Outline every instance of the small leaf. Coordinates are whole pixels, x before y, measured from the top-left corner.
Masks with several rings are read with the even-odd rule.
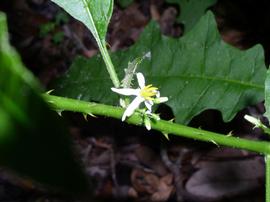
[[[0,121],[0,162],[1,166],[8,167],[21,174],[30,177],[35,180],[48,185],[53,188],[63,189],[70,192],[77,192],[84,191],[86,187],[86,180],[81,170],[75,161],[72,154],[70,140],[67,135],[67,131],[56,113],[50,110],[40,96],[41,91],[38,83],[29,71],[25,69],[17,53],[8,43],[8,35],[5,15],[0,12]]]
[[[97,41],[101,41],[104,45],[108,26],[112,14],[113,8],[113,0],[51,0],[63,8],[72,16],[86,25],[93,35]]]
[[[138,71],[143,72],[146,78],[146,83],[159,87],[161,95],[169,98],[167,103],[172,109],[176,118],[176,122],[186,124],[196,115],[206,109],[215,109],[220,110],[225,121],[231,120],[237,112],[247,106],[258,103],[263,100],[264,92],[264,81],[266,72],[266,68],[264,62],[264,55],[262,47],[259,45],[245,51],[238,50],[222,41],[218,31],[214,17],[212,13],[208,12],[198,23],[193,30],[180,39],[176,39],[162,36],[156,23],[150,23],[142,35],[137,43],[126,51],[120,51],[111,55],[116,67],[118,68],[119,76],[123,78],[124,71],[129,61],[146,53],[151,52],[151,60],[144,60],[138,68]],[[101,58],[98,56],[90,59],[85,59],[81,57],[76,59],[67,73],[58,82],[54,88],[56,94],[73,98],[78,98],[89,101],[90,100],[117,105],[119,99],[116,94],[112,93],[110,89],[112,87]]]
[[[180,14],[177,20],[180,24],[180,22],[184,24],[185,28],[185,32],[187,32],[191,30],[192,28],[206,12],[206,9],[215,4],[217,0],[165,0],[169,3],[174,3],[179,4],[180,8]]]

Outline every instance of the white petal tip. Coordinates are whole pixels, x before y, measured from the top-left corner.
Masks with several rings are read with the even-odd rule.
[[[168,97],[160,97],[158,98],[157,98],[153,101],[157,104],[163,103],[168,101]]]
[[[161,98],[161,102],[167,102],[168,101],[168,97],[161,97],[160,100]]]
[[[245,115],[244,118],[245,119],[249,122],[253,124],[255,128],[258,127],[258,128],[263,127],[264,127],[264,126],[260,120],[256,118],[249,115]]]
[[[258,118],[257,120],[256,118],[249,115],[245,115],[244,118],[245,119],[251,123],[255,124],[255,126],[258,122]]]
[[[137,79],[139,86],[141,89],[145,87],[145,79],[142,73],[140,72],[139,72],[136,74],[137,78]]]

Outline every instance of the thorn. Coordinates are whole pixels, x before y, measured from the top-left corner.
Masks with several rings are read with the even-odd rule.
[[[106,43],[106,47],[109,47],[110,50],[112,47],[106,40],[105,45]]]
[[[231,131],[225,136],[229,137],[233,136],[233,131]]]
[[[88,121],[87,116],[88,114],[83,113],[83,116],[86,121]]]
[[[213,140],[209,140],[218,147],[221,147]]]
[[[52,91],[53,93],[54,89],[52,89],[48,91],[47,90],[46,94],[50,95]]]
[[[168,134],[169,133],[162,132],[163,136],[169,141],[170,140]]]
[[[57,110],[56,113],[57,111],[58,115],[62,117],[62,114],[63,110]]]
[[[171,122],[174,122],[175,120],[175,118],[173,118],[167,121]]]
[[[97,118],[97,116],[95,116],[95,115],[91,113],[88,113],[86,114],[94,118]]]

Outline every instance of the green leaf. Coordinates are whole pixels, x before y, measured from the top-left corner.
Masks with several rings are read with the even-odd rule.
[[[93,35],[97,41],[101,40],[104,43],[105,39],[109,22],[112,14],[113,8],[113,0],[59,0],[51,0],[63,8],[72,16],[86,25]]]
[[[151,53],[151,60],[145,59],[138,68],[137,71],[143,72],[146,78],[146,82],[159,87],[162,96],[166,96],[170,99],[166,104],[171,107],[176,117],[176,121],[182,123],[187,123],[196,115],[206,109],[215,109],[220,110],[225,121],[231,120],[238,111],[249,105],[251,105],[263,100],[264,92],[264,82],[266,70],[264,63],[263,48],[259,45],[245,51],[239,50],[223,42],[219,34],[213,14],[209,11],[198,23],[191,32],[187,33],[184,37],[177,39],[162,36],[156,23],[152,23],[147,27],[137,43],[127,50],[112,54],[112,58],[122,78],[128,62],[149,52]],[[81,57],[76,59],[69,70],[57,83],[55,92],[56,94],[79,99],[96,101],[111,104],[118,104],[119,98],[110,90],[111,86],[100,56],[89,59],[85,59]]]
[[[32,178],[51,187],[72,192],[84,191],[86,187],[86,181],[81,170],[75,161],[72,154],[70,140],[66,129],[56,113],[50,110],[40,96],[41,90],[39,84],[32,75],[23,65],[17,52],[9,45],[6,18],[4,14],[0,12],[0,121],[0,162],[1,166],[8,167],[21,174]]]
[[[267,73],[265,83],[265,108],[266,110],[265,115],[268,119],[269,121],[270,119],[270,70],[268,70]]]
[[[117,0],[117,2],[121,7],[125,8],[129,6],[133,1],[134,0]]]
[[[113,0],[51,0],[65,9],[72,16],[85,24],[89,29],[92,33],[96,41],[104,61],[106,65],[107,70],[110,75],[111,80],[116,88],[120,86],[120,82],[114,70],[114,68],[108,53],[105,39],[109,22],[112,14],[113,8]]]
[[[207,8],[208,8],[216,3],[217,0],[165,0],[169,3],[174,3],[179,4],[180,10],[180,14],[177,19],[177,22],[182,23],[185,25],[185,32],[187,32],[191,30],[192,28],[205,13]]]

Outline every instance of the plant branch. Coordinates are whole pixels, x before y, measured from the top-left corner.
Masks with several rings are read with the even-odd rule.
[[[179,136],[190,138],[197,140],[214,143],[214,144],[252,151],[263,154],[270,154],[270,146],[269,142],[263,141],[259,141],[249,140],[241,138],[216,133],[194,128],[174,123],[167,121],[161,120],[159,121],[151,121],[151,128],[165,133],[172,134]],[[115,118],[120,120],[125,109],[117,107],[101,104],[89,102],[49,95],[44,95],[45,100],[49,103],[52,108],[57,111],[69,111],[78,112],[91,115],[91,114],[105,116]],[[127,122],[134,125],[143,125],[143,120],[139,113],[135,113],[127,119]]]

